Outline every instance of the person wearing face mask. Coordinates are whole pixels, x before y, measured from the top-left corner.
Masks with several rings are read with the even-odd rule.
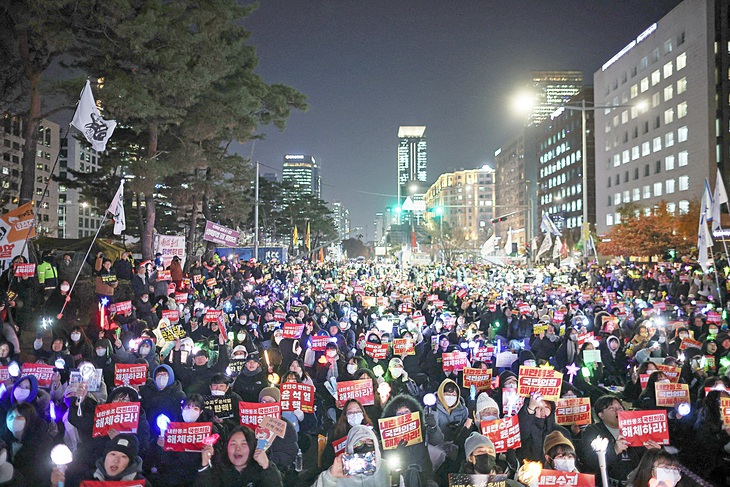
[[[159,360],[155,345],[151,339],[144,339],[139,344],[137,352],[127,351],[121,339],[117,338],[115,345],[116,345],[115,357],[118,362],[127,364],[136,363],[138,359],[142,359],[146,361],[148,365],[148,370],[154,370],[159,364]]]
[[[25,480],[27,485],[47,485],[51,473],[48,459],[53,442],[48,432],[48,424],[39,417],[37,411],[30,403],[18,403],[9,410],[0,429],[0,435],[7,446],[8,460]]]
[[[365,361],[361,356],[357,355],[349,358],[346,365],[346,369],[343,373],[341,379],[343,381],[347,381],[354,380],[355,374],[361,368],[365,367]]]
[[[599,348],[601,355],[602,362],[604,370],[604,385],[609,386],[613,385],[618,386],[623,386],[626,381],[626,359],[621,347],[620,341],[618,337],[612,334],[600,343]]]
[[[135,298],[140,298],[144,294],[151,292],[151,285],[149,277],[147,271],[146,266],[140,264],[137,268],[136,273],[132,276],[131,283],[132,289],[134,293]]]
[[[551,324],[545,323],[547,326],[547,330],[534,337],[533,338],[530,343],[531,350],[534,355],[536,360],[540,363],[548,363],[556,353],[560,345],[560,340],[556,333],[555,327]]]
[[[496,463],[496,457],[495,448],[491,440],[487,437],[477,432],[472,432],[465,442],[465,460],[460,469],[459,473],[482,475],[493,475],[499,473]],[[510,478],[503,480],[505,486],[512,487],[522,487],[522,484]]]
[[[342,371],[346,370],[345,362],[343,357],[340,353],[336,343],[328,342],[324,353],[315,363],[315,373],[314,377],[315,385],[323,384],[333,378],[337,379]]]
[[[389,362],[388,369],[384,377],[385,382],[389,384],[391,388],[391,396],[395,396],[401,394],[407,394],[417,398],[421,395],[418,387],[414,381],[409,376],[404,367],[403,362],[399,357],[394,357]]]
[[[205,408],[211,410],[215,415],[217,423],[222,424],[228,431],[240,424],[240,418],[238,404],[243,400],[230,386],[230,380],[226,374],[218,373],[211,377],[209,387],[209,394],[203,395],[205,402]]]
[[[343,455],[338,455],[329,469],[321,473],[312,487],[380,487],[389,485],[390,473],[388,468],[381,455],[378,438],[372,430],[366,426],[360,425],[354,427],[349,431],[345,445],[345,453],[351,455],[355,453],[363,454],[374,451],[376,470],[371,474],[344,475],[343,467]]]
[[[180,417],[180,405],[185,396],[179,381],[175,380],[175,376],[171,367],[167,365],[160,365],[153,370],[151,377],[147,379],[146,383],[140,387],[141,404],[142,408],[146,411],[149,422],[151,434],[155,437],[159,436],[160,432],[157,423],[157,419],[162,413],[173,421],[178,421]]]
[[[566,331],[565,338],[558,348],[558,349],[555,355],[555,369],[564,373],[567,366],[573,363],[577,360],[579,355],[578,340],[578,332],[575,328],[569,327]]]
[[[226,340],[218,333],[218,356],[217,360],[214,364],[210,364],[208,351],[204,349],[199,350],[193,357],[191,366],[182,363],[181,340],[177,338],[174,343],[172,368],[176,377],[180,382],[184,391],[188,394],[196,393],[204,395],[208,393],[210,381],[212,376],[219,373],[225,373],[229,363],[229,354],[226,344]]]
[[[84,331],[81,327],[76,326],[71,330],[68,350],[74,361],[74,365],[77,366],[83,360],[88,360],[92,357],[94,352],[90,342]]]
[[[249,355],[241,372],[237,377],[233,385],[233,391],[237,393],[245,402],[257,402],[260,391],[267,386],[267,372],[262,368],[257,356]]]
[[[576,463],[577,455],[573,443],[562,435],[559,431],[554,431],[545,437],[543,445],[544,459],[543,463],[545,469],[567,472],[577,472]]]
[[[437,399],[434,414],[438,428],[443,433],[444,441],[438,448],[446,454],[445,471],[454,471],[458,466],[456,460],[459,448],[458,438],[466,436],[470,427],[468,423],[469,417],[469,411],[461,397],[459,387],[452,379],[445,379],[440,385],[437,392]],[[445,481],[442,477],[436,480]]]
[[[115,364],[111,341],[107,338],[99,339],[94,346],[94,352],[92,356],[89,360],[97,369],[102,369],[103,378],[105,383],[110,385],[114,383]]]
[[[159,323],[159,318],[157,314],[157,311],[160,306],[156,303],[153,303],[150,293],[143,292],[139,297],[132,302],[134,311],[136,318],[145,322],[149,328],[155,328]]]
[[[342,406],[342,413],[330,431],[327,432],[327,443],[323,452],[322,457],[321,465],[324,466],[332,465],[336,455],[341,452],[342,443],[353,426],[364,425],[377,429],[377,425],[369,417],[360,402],[356,399],[350,399]],[[338,451],[335,453],[335,443],[338,447]]]
[[[637,467],[628,475],[626,487],[674,487],[678,485],[682,477],[681,466],[676,456],[662,449],[654,449],[646,451]]]
[[[510,368],[514,374],[518,374],[520,366],[533,367],[537,367],[537,361],[534,354],[529,350],[520,350],[518,357],[519,357],[517,361],[513,362]]]

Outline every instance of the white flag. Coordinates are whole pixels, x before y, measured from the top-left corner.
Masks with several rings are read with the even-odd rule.
[[[120,235],[126,228],[126,222],[123,201],[124,178],[122,179],[118,189],[107,211],[107,212],[111,214],[114,220],[114,228],[113,233],[116,235]]]
[[[560,257],[560,252],[562,248],[562,243],[560,237],[561,236],[557,236],[555,242],[555,246],[554,244],[552,258],[555,259],[559,259]]]
[[[506,255],[510,255],[512,252],[512,229],[510,226],[508,232],[508,237],[506,241],[506,243],[504,247],[504,251]]]
[[[706,221],[711,221],[713,213],[713,199],[712,192],[710,188],[709,182],[706,177],[701,204],[701,215],[706,215]]]
[[[552,240],[551,233],[550,232],[546,233],[539,250],[536,258],[540,258],[541,256],[549,251],[552,245]]]
[[[712,246],[713,244],[712,238],[707,226],[706,215],[702,214],[701,213],[698,231],[698,241],[697,245],[698,249],[698,262],[706,274],[709,270],[709,266],[707,265],[708,259],[708,247]]]
[[[496,240],[496,235],[494,234],[488,238],[484,243],[481,248],[481,255],[485,260],[488,256],[494,252]]]
[[[115,120],[104,120],[100,115],[92,93],[89,80],[86,84],[80,95],[80,99],[71,124],[78,129],[97,152],[102,152],[106,150],[106,145],[112,134],[117,124]]]
[[[540,227],[541,231],[550,233],[558,236],[562,236],[561,232],[550,218],[547,213],[543,212]]]
[[[713,196],[712,229],[713,231],[721,229],[720,214],[721,216],[721,204],[728,204],[728,197],[724,183],[719,168],[717,170],[715,189]]]

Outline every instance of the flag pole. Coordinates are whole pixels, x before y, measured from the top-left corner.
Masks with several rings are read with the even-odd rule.
[[[716,289],[718,293],[718,300],[719,298],[721,308],[723,307],[722,298],[720,291],[719,281],[717,269],[717,264],[715,260],[714,255],[713,246],[709,246],[710,252],[710,254],[713,261],[713,267],[715,276],[716,284]]]

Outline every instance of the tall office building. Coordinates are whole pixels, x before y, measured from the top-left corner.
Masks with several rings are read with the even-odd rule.
[[[555,111],[555,107],[565,103],[580,91],[583,85],[583,73],[580,71],[532,71],[532,91],[535,98],[535,105],[528,121],[529,125],[537,125],[550,116]]]
[[[350,238],[350,223],[349,210],[343,206],[341,202],[336,201],[332,203],[331,202],[332,218],[340,240],[344,240]]]
[[[400,126],[398,132],[398,207],[402,206],[406,199],[410,197],[411,201],[422,200],[422,196],[428,188],[427,181],[427,146],[425,134],[426,126]],[[409,219],[408,212],[404,212],[404,218]]]
[[[80,189],[67,188],[62,182],[59,186],[58,203],[58,236],[62,238],[68,238],[72,239],[93,236],[98,228],[102,217],[96,210],[97,201],[87,201],[82,197]],[[70,176],[68,169],[80,172],[94,172],[100,170],[101,155],[91,148],[89,144],[72,137],[62,141],[61,154],[59,161],[59,177],[63,179]]]
[[[706,177],[714,185],[718,166],[726,182],[730,174],[730,137],[728,123],[730,116],[730,82],[728,78],[730,29],[728,17],[730,0],[685,0],[664,17],[633,39],[594,74],[595,101],[597,106],[612,106],[616,108],[596,110],[595,117],[597,232],[602,234],[621,221],[620,207],[628,202],[644,207],[646,212],[662,200],[668,203],[670,211],[683,213],[689,210],[690,201],[700,201]]]
[[[315,159],[311,155],[293,154],[286,154],[284,158],[282,174],[282,182],[289,183],[296,189],[302,192],[311,194],[318,198],[321,198],[321,182],[319,168]]]

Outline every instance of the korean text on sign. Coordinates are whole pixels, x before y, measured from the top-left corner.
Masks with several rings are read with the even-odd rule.
[[[489,390],[491,387],[492,374],[490,369],[480,369],[468,367],[464,369],[463,376],[463,386],[466,388],[470,388],[473,384],[477,389],[479,391]]]
[[[97,405],[95,412],[93,432],[92,433],[93,438],[97,438],[108,434],[109,430],[113,429],[121,433],[137,433],[140,411],[140,403],[136,402],[124,402],[120,403],[114,403]]]
[[[114,386],[125,385],[137,385],[137,386],[145,384],[147,376],[147,364],[125,364],[117,363],[115,365]]]
[[[562,383],[562,374],[554,370],[535,367],[530,367],[520,366],[518,382],[518,393],[523,396],[528,396],[532,393],[539,393],[545,400],[556,401],[560,398],[560,394]]]
[[[412,339],[404,338],[393,339],[393,354],[399,356],[404,354],[409,355],[415,355],[414,343]]]
[[[315,387],[311,385],[302,383],[291,383],[285,382],[280,385],[281,407],[282,411],[293,411],[298,409],[305,413],[314,413],[314,403]]]
[[[408,446],[420,443],[423,441],[421,429],[420,413],[416,412],[389,418],[382,418],[378,420],[384,450],[394,449],[402,442]]]
[[[480,428],[483,435],[488,437],[493,442],[496,453],[506,452],[507,450],[521,447],[521,440],[518,416],[515,415],[507,418],[481,422]]]
[[[362,379],[364,380],[346,381],[337,383],[337,407],[339,408],[343,407],[346,402],[351,399],[356,399],[364,406],[375,405],[373,382],[371,379]]]
[[[669,436],[666,411],[662,410],[651,410],[647,411],[618,411],[619,428],[619,432],[627,441],[630,446],[644,446],[645,443],[650,440],[660,444],[669,445]]]
[[[590,424],[592,420],[591,415],[591,409],[590,398],[562,398],[557,401],[555,415],[556,423],[560,425],[586,425]]]
[[[212,431],[212,423],[196,423],[170,422],[164,436],[164,451],[185,452],[195,452],[202,451],[204,447],[204,439],[211,435]]]
[[[661,407],[673,407],[682,403],[689,403],[690,401],[689,387],[687,384],[671,383],[663,383],[655,382],[655,388],[656,406]]]
[[[596,485],[594,475],[575,472],[568,472],[542,469],[538,482],[538,487],[563,487],[567,486],[574,487],[593,487]]]
[[[442,354],[442,367],[444,372],[456,372],[460,371],[469,366],[468,360],[466,352],[456,351],[452,352],[446,352]]]
[[[250,403],[241,401],[239,404],[239,412],[241,424],[249,427],[255,430],[260,424],[264,416],[270,416],[279,419],[281,415],[281,407],[280,403],[268,403],[264,404],[256,403]]]
[[[366,355],[374,359],[380,360],[384,360],[387,358],[388,350],[388,344],[383,344],[367,343],[365,351]]]
[[[50,387],[53,378],[54,370],[54,365],[37,364],[27,363],[21,367],[21,375],[23,376],[32,375],[36,377],[39,387]]]

